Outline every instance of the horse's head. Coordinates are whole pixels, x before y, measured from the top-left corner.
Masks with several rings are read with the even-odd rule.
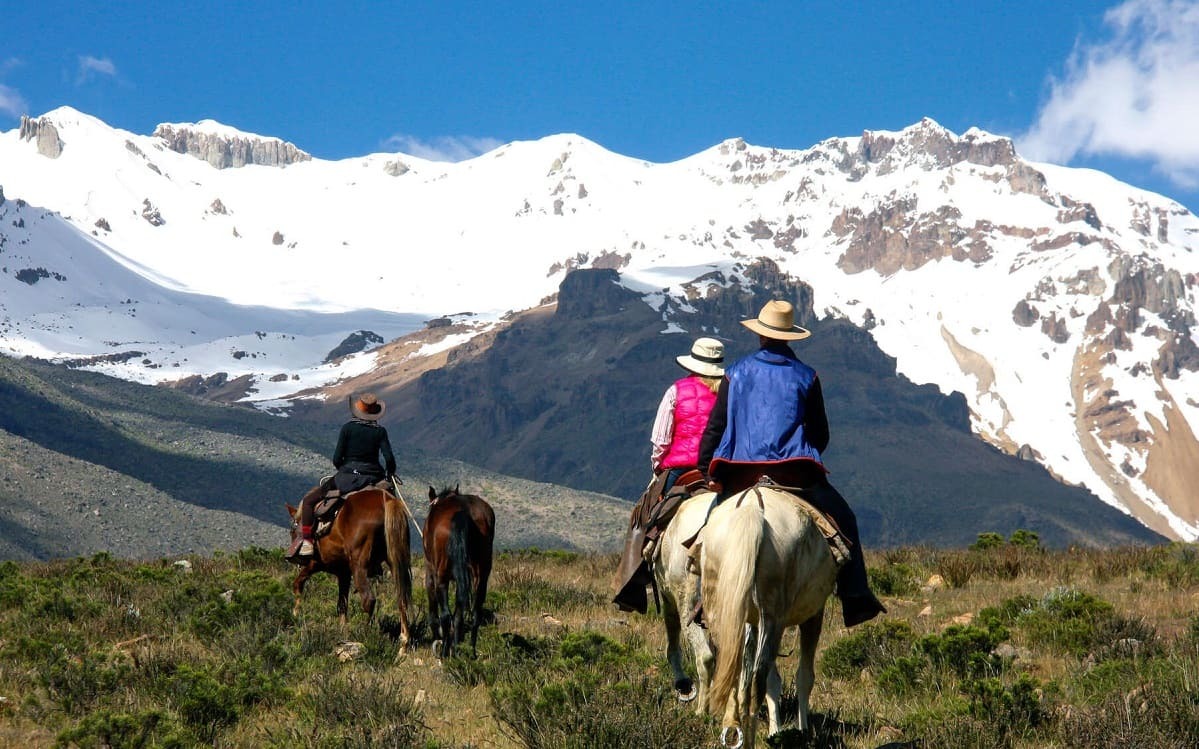
[[[459,484],[452,488],[447,487],[443,488],[439,493],[430,484],[429,489],[429,501],[431,505],[442,499],[458,495]]]
[[[291,521],[291,529],[290,527],[291,538],[294,539],[299,530],[299,510],[298,508],[287,503],[284,503]]]

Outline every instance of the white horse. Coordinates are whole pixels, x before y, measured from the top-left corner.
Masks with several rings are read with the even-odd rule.
[[[770,736],[779,731],[778,708],[782,683],[774,663],[786,627],[800,626],[799,662],[796,679],[799,705],[798,729],[809,729],[809,697],[815,680],[814,657],[822,627],[824,606],[835,585],[836,567],[828,542],[794,496],[772,488],[756,487],[728,498],[712,512],[701,536],[701,581],[708,634],[716,652],[716,667],[708,697],[713,714],[723,714],[721,740],[726,747],[754,746],[759,707],[766,696]]]
[[[689,616],[694,609],[699,596],[699,576],[688,572],[688,549],[682,546],[682,542],[693,536],[702,528],[715,495],[709,492],[688,499],[679,505],[675,515],[659,538],[652,560],[654,578],[661,597],[662,610],[667,636],[667,657],[673,672],[675,689],[681,702],[696,701],[696,711],[702,715],[707,707],[707,695],[714,658],[705,631],[698,625],[693,623],[683,626],[683,618]],[[697,679],[693,683],[683,667],[680,637],[684,629],[696,662]]]

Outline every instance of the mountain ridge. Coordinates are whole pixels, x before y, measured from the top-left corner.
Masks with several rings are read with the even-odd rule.
[[[579,268],[616,268],[622,284],[660,314],[664,334],[684,329],[688,305],[740,277],[738,268],[764,257],[816,289],[819,313],[860,325],[897,363],[900,375],[966,396],[973,432],[1009,454],[1030,455],[1067,483],[1083,487],[1175,538],[1199,538],[1199,510],[1183,477],[1199,476],[1199,357],[1194,310],[1199,271],[1199,221],[1179,204],[1096,173],[1022,160],[1008,139],[973,128],[959,137],[927,118],[905,129],[829,139],[803,150],[770,149],[731,139],[679,161],[659,165],[625,157],[571,134],[509,145],[456,165],[430,162],[400,154],[217,170],[201,159],[173,152],[159,139],[110,130],[99,121],[55,111],[62,153],[50,159],[14,131],[0,136],[8,194],[32,202],[86,235],[63,243],[63,256],[118,254],[129,271],[238,304],[260,299],[267,288],[276,307],[328,311],[367,306],[394,317],[388,331],[355,324],[319,340],[301,329],[245,331],[237,341],[213,337],[186,357],[177,332],[148,355],[91,367],[145,381],[213,376],[246,377],[243,398],[280,413],[376,366],[374,347],[321,371],[321,358],[351,333],[366,329],[389,341],[462,311],[472,323],[444,346],[459,346],[501,324],[507,316],[553,298],[566,275]],[[49,359],[146,351],[144,346],[65,346],[58,332],[42,329],[48,309],[7,308],[1,348],[20,353],[35,343]],[[73,274],[21,250],[33,290],[68,289],[53,302],[64,327],[83,319]],[[41,241],[41,222],[17,239],[7,214],[0,220],[15,244]],[[440,348],[412,351],[409,361],[445,353]],[[16,283],[8,271],[0,276],[6,292]]]

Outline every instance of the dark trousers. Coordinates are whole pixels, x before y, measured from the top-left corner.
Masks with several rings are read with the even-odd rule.
[[[722,464],[718,476],[723,485],[721,499],[751,488],[764,475],[782,486],[799,489],[798,494],[806,501],[833,519],[850,546],[850,559],[838,572],[836,593],[841,599],[870,594],[867,573],[860,541],[856,517],[846,501],[828,481],[823,470],[811,461],[796,461],[769,465],[751,464]]]

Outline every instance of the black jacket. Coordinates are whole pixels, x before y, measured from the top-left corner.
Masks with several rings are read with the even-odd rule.
[[[348,464],[364,464],[375,467],[382,473],[385,467],[386,475],[394,474],[396,470],[396,461],[391,447],[386,429],[375,422],[355,419],[346,423],[341,429],[335,451],[332,458],[334,466],[339,469]],[[384,464],[379,461],[380,452],[383,456]]]

